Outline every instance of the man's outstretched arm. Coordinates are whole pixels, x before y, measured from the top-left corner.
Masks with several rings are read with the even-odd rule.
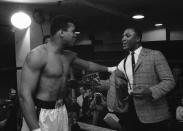
[[[117,67],[107,67],[93,62],[84,60],[79,58],[77,58],[73,61],[73,65],[76,67],[87,70],[88,71],[95,72],[99,72],[97,71],[102,72],[108,72],[112,73],[116,68]]]

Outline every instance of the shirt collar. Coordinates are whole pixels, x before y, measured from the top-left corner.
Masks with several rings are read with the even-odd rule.
[[[142,46],[138,47],[134,52],[134,54],[135,54],[139,55],[142,49]],[[131,55],[131,50],[130,53]]]

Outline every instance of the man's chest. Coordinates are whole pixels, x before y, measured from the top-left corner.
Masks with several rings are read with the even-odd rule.
[[[70,73],[70,66],[71,60],[66,56],[59,56],[51,55],[49,56],[48,56],[47,60],[47,64],[45,65],[44,72],[47,76],[53,77],[57,77],[66,76]]]
[[[140,60],[138,56],[137,59],[135,61],[134,73],[138,72],[142,72],[146,73],[151,71],[155,69],[155,62],[151,57],[147,56],[143,56],[142,58],[141,56]],[[126,61],[126,63],[123,63],[123,71],[127,70],[126,71],[127,74],[131,74],[132,76],[132,62],[131,58],[128,58]]]

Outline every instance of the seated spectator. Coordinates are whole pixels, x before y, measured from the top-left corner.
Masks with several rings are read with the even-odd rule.
[[[91,89],[87,89],[86,91],[82,85],[80,88],[80,96],[77,97],[77,102],[80,107],[79,117],[79,121],[89,122],[90,121],[91,113],[89,106],[91,101]]]
[[[80,93],[80,94],[77,98],[77,103],[78,103],[80,107],[82,107],[84,98],[85,96],[86,91],[82,85],[79,89]]]
[[[94,97],[90,105],[90,108],[93,109],[93,117],[92,124],[100,126],[104,126],[105,123],[104,123],[103,119],[107,112],[107,108],[106,101],[105,97],[100,93],[96,92],[95,94],[94,92]]]
[[[177,131],[182,131],[183,129],[183,79],[182,70],[181,66],[176,66],[172,69],[172,73],[173,73],[176,84],[176,88],[175,86],[174,91],[172,94],[174,95],[170,98],[171,100],[171,105],[173,105],[176,107],[172,109],[175,113],[172,115],[176,115],[174,116],[176,120],[176,121],[173,129]]]
[[[181,105],[181,100],[183,97],[183,88],[182,90],[183,82],[182,70],[181,67],[179,65],[175,65],[172,69],[172,73],[174,77],[175,81],[176,84],[174,89],[170,91],[167,95],[168,102],[169,106],[169,110],[171,114],[173,120],[175,121],[176,112],[176,108],[180,105]]]
[[[2,99],[0,99],[0,131],[4,131],[4,129],[7,123],[7,118],[8,120],[7,116],[7,112],[6,114],[7,110],[7,106],[5,105],[5,101]]]

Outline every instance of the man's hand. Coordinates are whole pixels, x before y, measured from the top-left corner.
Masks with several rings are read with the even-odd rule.
[[[32,131],[41,131],[41,128],[37,128],[39,129],[35,129]]]
[[[152,97],[152,93],[150,89],[149,88],[145,88],[141,93],[143,94],[141,95]]]
[[[183,107],[182,106],[178,106],[176,109],[176,119],[179,121],[183,121]]]
[[[136,93],[132,92],[132,95],[136,97],[151,97],[152,99],[152,93],[150,89],[148,88],[146,88],[141,91],[142,92]]]
[[[117,69],[117,66],[113,66],[115,67],[109,67],[107,68],[108,72],[112,73],[114,71]]]

